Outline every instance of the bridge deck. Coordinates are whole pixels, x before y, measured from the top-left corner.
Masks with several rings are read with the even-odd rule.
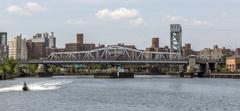
[[[90,64],[97,63],[104,64],[108,63],[112,64],[110,63],[117,64],[115,63],[120,64],[188,64],[188,61],[180,60],[182,61],[106,61],[108,60],[104,61],[61,61],[45,60],[35,60],[31,61],[32,60],[23,62],[21,63],[25,64]]]
[[[159,63],[172,64],[188,64],[188,61],[44,61],[41,63],[46,64],[75,64],[80,63],[78,64],[91,63],[112,63],[127,64],[155,64]]]

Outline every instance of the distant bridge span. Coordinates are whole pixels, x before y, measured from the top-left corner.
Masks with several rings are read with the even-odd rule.
[[[163,52],[146,52],[141,50],[133,49],[125,47],[117,46],[109,46],[107,47],[98,49],[87,51],[69,52],[60,52],[52,53],[48,56],[48,60],[52,60],[54,61],[58,60],[71,61],[76,61],[74,60],[83,61],[161,61],[178,60],[182,57],[181,56],[179,53]]]
[[[96,49],[88,51],[67,52],[59,52],[51,53],[46,60],[42,60],[43,65],[44,64],[62,64],[87,63],[106,63],[129,64],[127,63],[134,64],[143,64],[150,63],[148,64],[163,63],[168,63],[172,64],[175,63],[180,64],[184,64],[188,62],[181,60],[181,56],[179,53],[163,52],[147,52],[140,50],[119,46],[108,46],[108,47]]]
[[[188,61],[45,61],[45,60],[41,62],[44,64],[96,64],[94,63],[99,64],[188,64]]]
[[[119,46],[108,46],[108,47],[96,49],[88,51],[67,52],[55,52],[50,54],[46,59],[25,61],[27,62],[24,63],[35,64],[92,64],[96,63],[105,64],[188,64],[188,59],[182,57],[179,53],[165,52],[148,52],[140,50]],[[204,63],[208,63],[208,61],[199,59],[197,59],[197,63],[204,64]],[[215,63],[218,61],[214,61]]]

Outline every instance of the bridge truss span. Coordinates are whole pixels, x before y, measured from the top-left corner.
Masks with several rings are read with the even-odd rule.
[[[108,47],[87,51],[69,52],[56,52],[52,53],[48,56],[48,60],[51,61],[174,61],[179,60],[181,59],[181,55],[180,53],[168,52],[148,52],[140,50],[134,49],[129,48],[120,46],[108,46]]]

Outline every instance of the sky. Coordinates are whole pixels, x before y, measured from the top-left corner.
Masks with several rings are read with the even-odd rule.
[[[137,48],[142,49],[151,46],[151,37],[160,37],[160,46],[170,45],[170,24],[181,24],[183,31],[183,44],[187,43],[191,43],[193,49],[198,50],[203,48],[212,47],[216,44],[223,48],[223,46],[232,49],[239,47],[240,36],[238,32],[240,31],[240,6],[240,0],[2,0],[0,4],[0,32],[8,32],[9,38],[18,33],[22,33],[25,38],[31,38],[35,33],[51,32],[55,32],[57,40],[57,47],[64,47],[65,43],[75,42],[75,37],[76,33],[84,33],[84,42],[88,43],[115,44],[120,43],[131,44],[135,44]]]

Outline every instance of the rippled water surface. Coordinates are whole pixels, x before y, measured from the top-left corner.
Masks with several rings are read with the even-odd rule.
[[[95,79],[91,77],[80,77],[63,77],[41,78],[20,78],[12,80],[0,81],[0,111],[240,111],[240,80],[228,79],[199,79],[177,78],[172,78],[156,76],[139,76],[133,79]],[[24,92],[21,89],[24,81],[26,81],[32,91]]]

